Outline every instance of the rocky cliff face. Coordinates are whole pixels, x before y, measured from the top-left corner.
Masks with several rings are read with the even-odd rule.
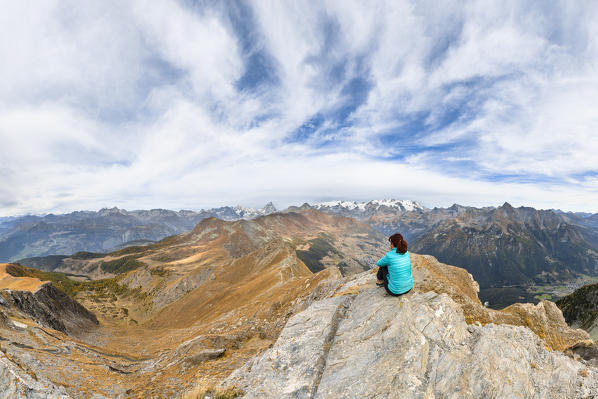
[[[60,354],[71,353],[76,346],[71,337],[79,337],[88,334],[97,328],[98,322],[96,316],[48,282],[43,282],[33,278],[18,276],[18,268],[13,265],[0,264],[0,398],[68,398],[67,389],[52,382],[42,374],[36,373],[38,369],[46,367],[58,372],[69,372],[66,364],[56,364],[55,360]]]
[[[485,312],[472,313],[465,299],[477,287],[464,279],[462,288],[455,280],[451,294],[426,291],[426,284],[418,284],[411,293],[398,298],[387,296],[382,288],[372,287],[373,276],[366,273],[340,285],[331,297],[315,302],[307,309],[291,318],[272,347],[235,372],[223,383],[223,387],[240,389],[246,398],[445,398],[503,398],[516,397],[539,398],[589,398],[598,395],[598,370],[589,363],[550,349],[550,345],[531,329],[520,325],[471,322]],[[587,335],[567,328],[560,314],[552,314],[552,307],[537,309],[519,309],[532,324],[533,312],[544,321],[542,329],[557,324],[561,328],[549,332],[565,339],[568,334],[587,339]],[[420,276],[433,277],[433,269],[420,262],[418,267]],[[447,284],[439,284],[438,291],[447,291]]]
[[[22,267],[11,264],[0,264],[0,305],[6,308],[11,309],[32,320],[46,327],[74,336],[90,330],[99,324],[96,316],[56,287],[50,282],[44,282],[34,278],[21,276]]]
[[[26,291],[5,289],[0,294],[3,295],[9,306],[13,306],[21,312],[42,325],[70,335],[75,336],[88,331],[99,324],[95,315],[61,291],[54,287],[52,283],[49,282],[42,285],[33,292]]]
[[[290,319],[275,345],[231,376],[225,383],[243,389],[246,398],[432,398],[436,397],[489,398],[527,397],[532,398],[585,398],[598,393],[598,370],[557,352],[547,350],[540,339],[527,328],[490,324],[484,326],[467,325],[461,309],[448,295],[431,292],[410,294],[399,299],[387,296],[380,289],[372,288],[355,295],[331,298],[315,303],[305,311]]]

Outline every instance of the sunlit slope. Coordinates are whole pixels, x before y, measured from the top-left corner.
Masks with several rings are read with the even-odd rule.
[[[204,220],[188,233],[170,237],[150,246],[128,248],[109,254],[80,253],[64,259],[58,270],[72,274],[50,273],[23,268],[21,273],[27,277],[52,280],[98,317],[101,326],[86,340],[99,352],[120,357],[121,361],[110,358],[110,368],[126,371],[118,374],[118,386],[131,390],[131,395],[170,396],[196,382],[198,374],[210,379],[220,378],[272,343],[290,315],[304,308],[331,282],[342,278],[341,272],[351,274],[367,269],[385,250],[385,239],[369,227],[349,218],[328,215],[311,210],[303,212],[275,214],[248,221],[228,222],[213,218]],[[90,367],[83,367],[80,373],[73,371],[69,378],[85,391],[104,392],[110,396],[121,392],[109,381],[117,374],[109,369],[93,368],[93,374],[97,382],[89,386],[85,381]],[[92,362],[91,358],[61,356],[58,360],[75,370],[78,361]],[[35,371],[58,384],[63,380],[50,369]],[[32,355],[27,350],[16,348],[24,356]],[[102,364],[108,357],[92,361]],[[62,345],[70,345],[65,336]],[[301,258],[310,264],[312,271]]]

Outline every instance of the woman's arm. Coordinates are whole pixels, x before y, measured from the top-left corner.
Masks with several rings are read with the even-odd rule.
[[[385,256],[381,258],[381,259],[377,261],[377,266],[382,267],[388,266],[389,262],[389,261],[386,254]]]

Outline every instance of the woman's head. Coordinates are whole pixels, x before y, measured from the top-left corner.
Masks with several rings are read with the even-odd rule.
[[[396,248],[396,252],[402,254],[403,254],[408,251],[407,250],[408,246],[402,235],[398,233],[395,233],[389,237],[389,240],[393,246],[394,247]]]

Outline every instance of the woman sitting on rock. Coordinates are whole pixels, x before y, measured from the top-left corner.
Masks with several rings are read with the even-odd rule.
[[[413,286],[413,280],[411,272],[411,265],[409,252],[407,250],[407,243],[404,239],[401,234],[397,233],[389,237],[391,250],[382,258],[376,263],[379,267],[377,274],[378,281],[376,285],[384,286],[389,295],[396,296],[400,296],[410,291]]]

